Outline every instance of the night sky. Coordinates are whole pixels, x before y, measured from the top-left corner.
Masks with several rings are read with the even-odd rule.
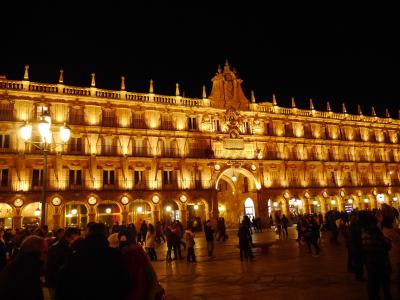
[[[224,7],[216,7],[215,3],[201,6],[181,6],[168,4],[138,4],[127,6],[123,3],[132,1],[111,1],[84,6],[83,1],[66,4],[55,4],[50,1],[1,4],[0,73],[11,79],[22,79],[25,64],[30,64],[30,81],[57,83],[59,69],[63,67],[65,76],[64,82],[69,85],[90,86],[90,73],[96,72],[96,84],[98,88],[120,89],[120,75],[125,75],[128,91],[147,92],[149,78],[155,80],[155,93],[173,95],[175,91],[175,83],[179,82],[182,91],[189,97],[200,97],[202,84],[206,85],[209,94],[211,87],[211,78],[227,58],[244,81],[243,86],[246,95],[250,98],[250,91],[254,89],[257,100],[270,100],[272,92],[276,94],[280,106],[290,106],[290,97],[294,95],[298,107],[308,108],[308,98],[313,98],[316,109],[325,110],[328,99],[334,111],[341,111],[341,103],[345,101],[349,112],[356,112],[357,104],[361,104],[365,115],[371,114],[371,105],[375,106],[378,115],[384,116],[384,109],[388,106],[394,118],[398,116],[400,94],[399,85],[400,77],[398,40],[400,36],[397,18],[390,7],[336,7],[328,6],[314,7],[297,6],[278,7],[244,4],[238,5],[231,2]]]

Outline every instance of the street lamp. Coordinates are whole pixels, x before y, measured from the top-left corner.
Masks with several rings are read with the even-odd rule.
[[[41,226],[45,225],[46,211],[46,205],[45,201],[46,195],[47,165],[47,156],[50,149],[55,146],[59,144],[59,143],[52,142],[52,132],[51,130],[52,122],[50,114],[46,110],[42,115],[41,120],[32,124],[37,125],[37,129],[40,135],[41,139],[40,141],[32,141],[32,125],[28,123],[24,124],[20,129],[20,135],[25,143],[29,143],[33,145],[43,152],[43,168],[42,189],[40,201],[41,205]],[[64,125],[60,127],[60,131],[59,132],[62,143],[63,144],[67,143],[70,137],[71,131],[69,127],[64,124]]]

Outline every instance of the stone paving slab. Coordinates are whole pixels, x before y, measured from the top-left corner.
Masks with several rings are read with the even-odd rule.
[[[354,300],[367,299],[366,283],[355,281],[353,274],[346,273],[346,251],[343,244],[336,246],[329,244],[324,236],[321,242],[322,251],[320,257],[312,257],[307,251],[307,247],[296,242],[296,231],[291,227],[289,234],[289,239],[276,241],[267,255],[260,255],[260,251],[252,251],[255,255],[255,261],[240,261],[235,232],[230,232],[230,238],[225,242],[215,242],[215,257],[211,259],[207,257],[207,251],[204,234],[197,234],[195,251],[198,259],[197,264],[189,263],[184,260],[178,260],[168,263],[164,260],[154,262],[154,266],[162,284],[166,289],[168,300],[183,299],[280,299],[309,300],[316,299],[333,300],[344,299]],[[272,231],[253,234],[253,241],[262,241],[275,240],[276,236]],[[157,250],[157,255],[161,260],[165,257],[166,245],[162,244]],[[393,299],[398,299],[398,290],[393,285]]]

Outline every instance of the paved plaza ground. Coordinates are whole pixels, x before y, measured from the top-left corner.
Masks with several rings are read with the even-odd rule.
[[[224,242],[215,242],[215,256],[212,260],[207,257],[207,251],[204,233],[197,233],[195,250],[198,260],[196,264],[187,263],[186,259],[170,262],[165,262],[166,245],[162,244],[157,250],[158,257],[161,261],[154,262],[154,266],[161,282],[167,292],[167,299],[171,300],[182,299],[270,299],[310,299],[367,299],[366,282],[357,282],[352,274],[346,272],[346,251],[343,241],[338,245],[330,245],[327,236],[323,236],[321,244],[322,251],[320,257],[312,257],[307,251],[307,247],[296,242],[296,230],[290,227],[289,240],[278,240],[270,249],[269,254],[261,254],[259,248],[254,251],[255,261],[240,261],[236,231],[228,232],[230,238]],[[253,241],[263,241],[276,240],[276,235],[270,230],[265,232],[253,234]],[[399,299],[398,287],[392,285],[393,299]]]

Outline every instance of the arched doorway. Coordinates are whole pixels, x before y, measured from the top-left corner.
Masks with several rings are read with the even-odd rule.
[[[5,203],[0,203],[0,228],[9,229],[7,228],[12,228],[13,222],[13,218],[12,220],[13,214],[13,209],[9,204]]]
[[[253,209],[252,215],[259,215],[259,211],[258,202],[254,202],[258,196],[257,192],[261,187],[261,185],[254,175],[253,172],[243,167],[235,166],[227,166],[219,172],[216,172],[214,176],[215,188],[217,192],[218,212],[223,211],[225,223],[227,227],[234,227],[236,228],[242,219],[246,212],[244,203],[246,198],[251,198],[253,202],[252,211]],[[265,212],[267,210],[266,203],[264,203]]]
[[[100,204],[99,204],[96,209],[97,213],[97,221],[103,223],[110,228],[116,223],[120,224],[121,222],[121,213],[120,208],[117,203],[111,202],[104,202]]]
[[[299,215],[303,214],[303,202],[302,200],[295,197],[294,197],[290,199],[289,200],[289,214],[290,218],[297,218],[298,216]]]
[[[174,201],[168,201],[164,203],[163,204],[162,215],[162,219],[165,224],[170,224],[175,221],[177,220],[181,220],[181,218],[178,204]]]
[[[195,232],[199,232],[203,230],[203,226],[204,222],[208,219],[208,215],[209,207],[207,202],[203,199],[199,198],[194,201],[190,201],[187,205],[187,216],[188,216],[187,220],[188,226],[192,226]]]
[[[32,202],[34,203],[27,204],[22,210],[22,215],[21,213],[22,219],[22,223],[23,227],[34,227],[39,226],[40,222],[41,214],[41,206],[40,202]]]
[[[86,206],[84,204],[80,203],[67,203],[64,208],[65,224],[66,227],[70,227],[85,228],[88,222],[88,210]]]
[[[129,220],[134,224],[136,228],[139,228],[140,224],[145,220],[147,224],[152,223],[153,223],[153,219],[152,214],[153,213],[152,206],[146,201],[142,199],[137,199],[135,200],[129,204],[128,208]]]
[[[322,213],[321,202],[318,198],[319,197],[313,197],[309,199],[308,200],[310,204],[310,212],[313,214],[317,214]],[[328,209],[329,211],[329,207],[328,205]]]

